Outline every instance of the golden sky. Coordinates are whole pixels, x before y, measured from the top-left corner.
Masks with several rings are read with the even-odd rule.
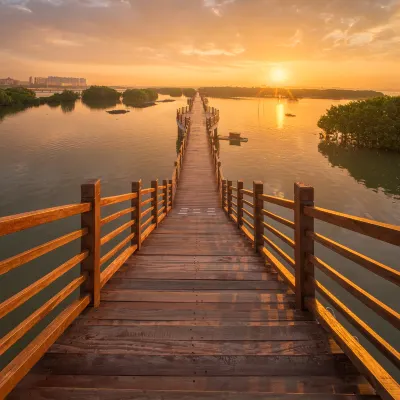
[[[351,88],[400,89],[400,0],[0,0],[0,77],[11,76],[25,81],[30,76],[44,76],[53,75],[86,77],[90,84],[113,84],[146,86],[161,85],[182,85],[189,86],[216,85],[253,86],[274,84],[271,75],[276,76],[276,70],[283,71],[285,85],[300,87],[336,87]]]

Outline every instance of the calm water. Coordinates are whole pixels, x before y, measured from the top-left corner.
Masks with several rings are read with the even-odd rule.
[[[154,107],[138,110],[132,109],[129,114],[113,116],[102,110],[93,110],[78,102],[74,110],[64,110],[44,106],[5,117],[0,123],[0,216],[20,212],[80,201],[80,184],[88,178],[99,177],[102,181],[102,194],[107,196],[129,191],[131,181],[142,178],[146,185],[156,177],[163,179],[170,177],[176,152],[177,129],[174,121],[175,109],[187,103],[183,97],[174,103],[162,103]],[[251,187],[253,180],[263,180],[265,193],[293,199],[293,181],[302,181],[315,187],[316,204],[322,207],[400,225],[400,154],[364,150],[350,151],[320,143],[316,122],[329,106],[340,102],[302,99],[299,103],[279,102],[274,99],[247,99],[239,100],[211,99],[210,104],[220,109],[221,117],[219,134],[226,135],[231,131],[239,132],[250,140],[240,146],[232,146],[226,141],[220,141],[220,153],[225,177],[233,180],[243,179],[247,187]],[[316,251],[318,256],[398,311],[400,311],[397,288],[356,265],[317,246]],[[399,270],[400,249],[318,222],[317,231]],[[62,249],[1,278],[0,302],[50,270],[79,249],[76,244],[67,249]],[[57,223],[19,234],[23,241],[16,242],[12,236],[0,239],[0,259],[79,227],[79,220]],[[319,273],[318,278],[363,318],[395,347],[399,348],[399,337],[396,331]],[[50,292],[35,298],[21,310],[10,315],[0,330],[0,335],[64,285],[61,281]],[[287,218],[292,218],[291,212],[268,205],[271,210]],[[2,360],[3,365],[11,355],[10,351]],[[291,236],[290,230],[278,226],[285,233]],[[285,117],[286,113],[296,114],[295,118]],[[388,369],[395,374],[394,368],[387,364]],[[73,271],[68,279],[79,272]],[[292,256],[291,250],[282,246]]]

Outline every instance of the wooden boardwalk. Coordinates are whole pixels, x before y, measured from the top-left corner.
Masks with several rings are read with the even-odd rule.
[[[272,268],[268,266],[243,235],[228,219],[221,207],[209,152],[204,113],[198,96],[193,107],[191,133],[173,210],[145,242],[139,252],[133,255],[105,286],[101,293],[101,304],[97,309],[89,308],[74,322],[12,393],[10,399],[104,400],[119,399],[228,399],[233,400],[272,399],[376,399],[375,392],[335,343],[309,313],[295,310],[293,293]]]

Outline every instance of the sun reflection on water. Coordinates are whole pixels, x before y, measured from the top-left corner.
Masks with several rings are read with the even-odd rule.
[[[284,125],[285,113],[284,104],[280,102],[276,104],[276,119],[277,129],[282,129]]]

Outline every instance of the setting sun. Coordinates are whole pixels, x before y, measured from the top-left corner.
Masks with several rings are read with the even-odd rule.
[[[287,79],[287,71],[284,69],[280,67],[275,67],[271,69],[270,74],[270,80],[274,83],[282,83],[286,81]]]

